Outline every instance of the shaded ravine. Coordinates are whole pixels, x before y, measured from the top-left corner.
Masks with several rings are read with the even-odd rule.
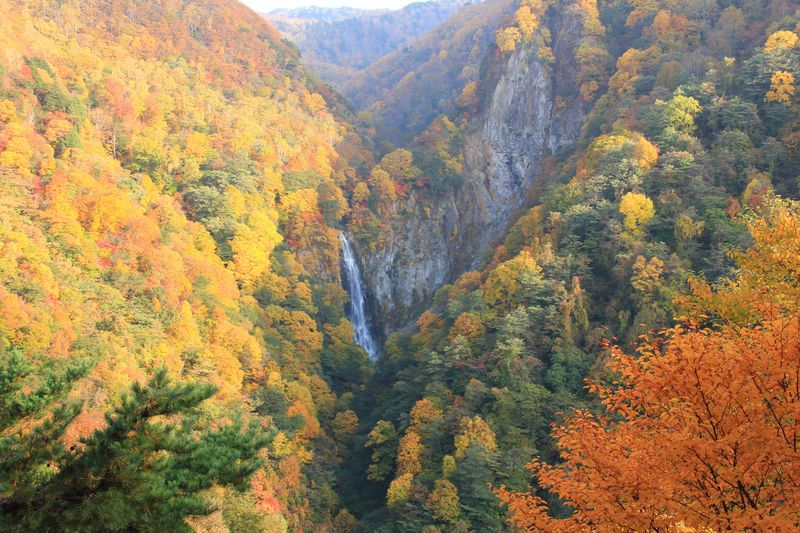
[[[354,341],[364,349],[372,360],[376,360],[378,353],[377,344],[370,331],[366,308],[365,288],[357,260],[350,244],[344,233],[340,233],[340,239],[342,243],[342,255],[345,273],[345,283],[350,300],[348,317],[354,328]]]
[[[530,202],[528,194],[544,168],[546,159],[568,148],[579,138],[584,115],[583,103],[577,94],[568,90],[573,76],[569,69],[575,41],[580,34],[573,17],[563,16],[556,24],[554,51],[562,60],[552,67],[538,60],[532,43],[521,45],[487,74],[486,85],[494,87],[487,97],[485,108],[464,128],[462,153],[464,161],[461,185],[435,195],[423,190],[412,190],[401,202],[397,202],[388,218],[392,230],[377,248],[358,241],[353,244],[360,254],[365,291],[378,327],[374,331],[387,335],[412,323],[430,304],[435,291],[491,257],[491,243],[502,237],[515,211]]]

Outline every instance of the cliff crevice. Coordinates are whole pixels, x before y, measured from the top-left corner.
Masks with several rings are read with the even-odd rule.
[[[432,199],[427,192],[413,191],[397,209],[390,242],[375,252],[359,251],[372,308],[385,332],[401,327],[428,306],[434,291],[466,271],[481,266],[487,246],[502,235],[513,212],[525,204],[527,192],[535,182],[546,158],[574,142],[578,137],[584,114],[583,106],[577,94],[570,94],[574,47],[579,37],[579,22],[565,14],[553,21],[553,33],[561,41],[553,44],[556,55],[555,67],[542,63],[533,44],[521,45],[503,60],[484,82],[494,84],[482,111],[467,125],[463,150],[464,162],[463,183],[457,188]]]

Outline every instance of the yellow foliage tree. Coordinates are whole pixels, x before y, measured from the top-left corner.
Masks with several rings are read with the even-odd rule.
[[[208,153],[211,149],[211,142],[207,135],[200,132],[192,132],[186,137],[185,144],[185,153],[200,162],[204,161]]]
[[[791,103],[792,98],[796,91],[794,75],[787,71],[776,71],[771,78],[771,86],[765,97],[765,101],[787,104]]]
[[[348,441],[358,428],[358,418],[355,412],[351,410],[338,412],[332,424],[334,435],[338,441],[343,443]]]
[[[396,200],[396,195],[395,186],[390,177],[389,173],[384,170],[380,166],[376,166],[372,171],[369,181],[369,188],[373,197],[374,197],[379,211],[384,216],[388,215],[393,207]]]
[[[252,211],[248,218],[248,224],[239,224],[234,237],[231,242],[231,247],[233,254],[233,266],[238,279],[246,286],[252,286],[261,275],[270,268],[270,255],[275,247],[281,242],[282,238],[278,231],[276,224],[264,213],[260,211]]]
[[[496,36],[496,43],[501,52],[506,53],[513,52],[515,49],[518,41],[522,40],[522,32],[516,27],[512,26],[497,31]]]
[[[635,146],[634,151],[634,156],[644,171],[650,170],[654,166],[658,159],[659,155],[658,147],[649,141],[642,135],[637,135],[634,139]]]
[[[422,471],[422,466],[420,460],[420,455],[423,448],[420,437],[415,431],[410,430],[399,440],[399,445],[397,459],[397,472],[400,476],[407,474],[413,477]]]
[[[619,211],[625,216],[624,225],[629,231],[636,233],[640,232],[643,225],[653,218],[655,214],[654,204],[646,195],[630,192],[623,196],[620,204]]]
[[[200,334],[199,328],[193,314],[191,306],[186,300],[181,305],[171,331],[177,345],[180,350],[184,350],[198,347],[202,345],[202,338]]]
[[[413,475],[409,474],[402,474],[392,481],[387,491],[387,504],[390,508],[407,500],[410,494],[413,479]]]
[[[403,149],[396,149],[382,158],[380,162],[380,167],[388,173],[391,179],[399,183],[411,181],[415,180],[419,174],[419,169],[414,166],[413,155],[409,150]]]
[[[665,263],[657,257],[652,257],[649,261],[640,255],[636,259],[633,268],[633,274],[631,277],[631,285],[642,297],[643,301],[651,301],[654,294],[661,284],[661,277],[664,271]]]
[[[685,242],[699,237],[702,233],[705,227],[705,221],[695,221],[690,215],[683,214],[678,217],[675,222],[675,236],[679,243]]]
[[[367,183],[360,181],[354,188],[351,200],[353,207],[364,203],[368,200],[370,193]]]
[[[451,455],[445,455],[442,460],[442,473],[443,477],[447,478],[451,476],[455,472],[456,468],[456,463],[455,458]]]
[[[515,13],[515,21],[523,38],[528,39],[532,37],[533,33],[539,26],[539,21],[536,15],[532,12],[530,7],[526,5],[522,5]]]
[[[486,301],[492,304],[505,303],[508,308],[514,303],[516,295],[521,286],[521,278],[526,272],[541,273],[541,268],[526,249],[515,257],[498,265],[489,275],[484,286],[484,294]]]
[[[16,116],[16,107],[11,100],[6,99],[0,101],[0,122],[6,123],[17,117]]]
[[[772,52],[782,49],[790,49],[796,47],[800,39],[796,33],[786,30],[781,30],[770,35],[764,46],[765,51]]]
[[[434,489],[428,498],[427,503],[432,510],[434,518],[446,523],[451,524],[457,521],[460,516],[460,501],[456,487],[449,481],[445,479],[440,479],[435,482]]]
[[[305,98],[305,103],[309,110],[313,113],[317,113],[325,109],[326,109],[326,103],[324,99],[320,94],[316,93],[309,93]]]
[[[467,108],[471,108],[478,104],[477,87],[477,82],[473,81],[467,83],[456,101],[459,106]]]
[[[0,166],[5,166],[15,169],[20,172],[25,173],[29,172],[30,168],[31,160],[33,156],[33,149],[25,138],[21,137],[13,137],[8,142],[5,149],[0,154]]]
[[[494,452],[497,448],[496,437],[494,432],[480,416],[476,416],[472,418],[463,417],[459,425],[459,433],[455,438],[455,451],[454,455],[456,459],[462,459],[472,443],[479,444],[486,453]]]
[[[437,408],[431,400],[427,398],[424,398],[417,401],[411,411],[411,427],[417,430],[422,430],[429,424],[434,421],[442,418],[443,414],[441,410]]]

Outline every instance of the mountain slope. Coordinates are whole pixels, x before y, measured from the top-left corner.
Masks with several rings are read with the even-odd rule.
[[[555,531],[587,527],[733,529],[771,524],[797,530],[794,487],[780,494],[800,462],[794,444],[799,400],[783,367],[787,350],[796,356],[799,207],[786,199],[800,195],[800,13],[792,0],[677,1],[673,0],[494,0],[462,10],[414,44],[371,65],[354,89],[368,111],[353,126],[347,104],[303,66],[296,49],[255,13],[230,0],[79,1],[41,2],[1,0],[0,51],[0,450],[0,529],[19,532],[71,530],[423,532],[514,531],[514,524]],[[340,231],[356,251],[375,324],[387,337],[375,363],[354,342],[340,270]],[[685,313],[689,342],[722,341],[712,357],[688,345],[697,373],[663,363],[653,389],[622,381],[654,362],[676,333],[660,334]],[[762,397],[756,418],[732,421],[752,399],[738,397],[731,369]],[[733,442],[716,441],[691,401],[735,430]],[[638,357],[608,368],[609,343],[633,350],[642,336],[652,337]],[[601,399],[586,390],[586,379],[624,395],[607,420]],[[627,442],[613,439],[620,419],[658,430]],[[552,435],[549,428],[577,409],[581,427]],[[753,351],[769,364],[758,368],[739,356]],[[736,472],[733,482],[713,480],[717,471]],[[655,394],[653,406],[641,406],[639,391]],[[716,403],[718,391],[731,392],[736,402]],[[740,441],[756,461],[739,462]],[[701,379],[711,394],[689,394]],[[537,484],[524,466],[536,461]]]
[[[338,88],[359,71],[386,55],[402,48],[442,22],[462,7],[474,2],[474,0],[437,0],[412,3],[399,10],[357,10],[350,8],[306,8],[274,10],[266,14],[268,19],[301,50],[304,61],[324,79]]]
[[[494,33],[504,19],[513,15],[514,2],[510,0],[491,0],[459,10],[443,23],[408,46],[385,57],[337,85],[337,89],[360,111],[368,111],[379,136],[399,145],[405,144],[427,127],[434,118],[440,114],[453,112],[456,108],[455,101],[466,85],[479,79],[482,64],[494,42]]]
[[[457,54],[424,58],[425,74],[398,86],[377,104],[388,113],[374,118],[379,132],[381,119],[390,124],[398,117],[397,131],[413,134],[412,126],[404,120],[423,120],[449,109],[449,118],[434,119],[406,148],[413,161],[412,180],[395,170],[394,155],[390,153],[380,164],[398,184],[396,209],[386,208],[391,215],[381,217],[382,236],[370,235],[357,210],[352,211],[349,227],[361,238],[366,277],[377,314],[388,329],[402,326],[428,303],[436,288],[483,261],[487,245],[501,236],[512,213],[526,202],[526,195],[549,158],[562,151],[578,138],[585,106],[577,90],[575,51],[583,37],[580,14],[568,8],[553,14],[547,23],[556,37],[551,43],[555,60],[552,65],[540,59],[534,42],[522,44],[513,54],[503,55],[494,44],[494,39],[484,39],[484,50],[472,43],[474,34],[493,36],[505,18],[498,15],[513,7],[509,2],[493,1],[466,9],[422,40],[433,43],[447,29],[463,28],[455,49],[471,48],[469,63],[461,70],[472,74],[462,81],[452,76],[438,78],[437,72],[460,68]],[[483,26],[473,33],[472,25],[460,26],[455,19],[486,25],[491,20],[497,27]],[[427,79],[435,79],[441,93],[424,86]]]
[[[769,252],[734,253],[736,260],[766,259],[770,274],[748,274],[780,291],[796,292],[796,262],[788,260],[797,238],[782,239],[771,226],[796,234],[797,205],[770,198],[774,193],[797,199],[800,55],[800,16],[792,2],[731,2],[719,10],[701,2],[523,2],[500,26],[475,87],[448,116],[436,118],[402,149],[387,153],[359,195],[383,214],[375,225],[354,204],[347,229],[357,236],[375,306],[391,320],[385,354],[356,412],[367,427],[358,436],[344,466],[343,485],[366,530],[514,531],[490,486],[523,493],[509,501],[518,525],[556,531],[582,527],[599,515],[609,528],[622,516],[632,530],[641,529],[638,475],[618,486],[614,464],[605,464],[603,453],[566,456],[593,476],[614,480],[612,494],[627,498],[621,511],[594,505],[607,499],[576,471],[558,467],[561,452],[595,450],[593,437],[613,435],[616,424],[603,418],[602,400],[587,392],[584,379],[627,393],[615,367],[606,368],[609,341],[633,352],[641,335],[656,336],[670,326],[687,301],[704,300],[685,327],[708,336],[727,317],[749,328],[733,335],[745,339],[756,322],[743,302],[717,300],[733,285],[722,281],[733,267],[730,251],[747,248],[753,227]],[[746,509],[738,501],[719,520],[699,489],[691,503],[711,518],[683,510],[684,499],[664,503],[657,475],[646,489],[655,496],[647,514],[676,526],[660,505],[671,506],[680,522],[713,529]],[[646,468],[653,462],[678,461],[658,445],[634,456],[611,438],[622,456]],[[564,492],[552,495],[533,484],[525,465],[533,459],[557,466],[535,464],[534,471],[559,475],[539,480]],[[551,436],[549,427],[577,408],[581,442],[573,440],[574,424]],[[768,503],[781,507],[779,518],[797,525],[792,504],[778,496]],[[558,522],[571,513],[557,496],[566,496],[583,505],[572,520]],[[779,295],[774,301],[796,326],[795,306]],[[668,434],[675,435],[671,411],[658,406]],[[707,434],[691,433],[692,445],[715,447]],[[726,469],[726,452],[710,454],[713,464]],[[694,473],[706,470],[705,457],[690,460]],[[732,369],[723,365],[704,369],[714,376]],[[750,435],[746,446],[758,449],[760,436]],[[422,94],[425,86],[410,84],[410,94]],[[649,342],[639,355],[652,362]],[[649,428],[650,413],[636,421]],[[799,457],[787,447],[794,469]],[[615,413],[628,412],[627,401]],[[758,293],[772,301],[772,291]]]
[[[103,453],[130,453],[141,459],[145,472],[114,471],[117,478],[96,478],[97,502],[117,502],[119,483],[131,494],[124,505],[99,505],[93,526],[106,531],[147,519],[145,504],[201,515],[192,519],[195,527],[218,530],[293,531],[331,523],[340,509],[332,490],[333,469],[352,424],[347,404],[336,399],[364,380],[370,369],[364,352],[355,346],[343,311],[347,296],[340,284],[338,222],[347,207],[342,191],[357,174],[336,149],[364,156],[352,131],[333,117],[323,96],[327,89],[308,79],[294,51],[258,16],[236,1],[62,2],[56,4],[1,0],[0,9],[15,16],[0,18],[0,219],[0,359],[3,447],[24,454],[29,430],[49,434],[48,416],[57,417],[62,431],[51,436],[53,461],[45,454],[3,463],[3,468],[28,468],[19,476],[0,480],[3,523],[86,529],[79,517],[93,492],[63,484],[59,490],[72,494],[72,507],[46,500],[59,466],[89,464],[100,456],[83,457],[77,441],[106,426],[103,414],[120,405],[122,393],[163,367],[172,378],[219,391],[198,409],[187,409],[183,436],[197,435],[248,420],[271,442],[259,439],[241,465],[263,463],[249,480],[230,477],[199,500],[172,500],[155,486],[173,441],[148,441],[145,433]],[[233,436],[225,433],[197,452],[236,463],[226,450]],[[206,488],[199,474],[170,486]],[[82,483],[92,477],[79,471],[63,483]],[[209,462],[194,457],[181,477]],[[66,400],[79,404],[80,412],[57,408]],[[329,507],[311,507],[311,503],[331,497]]]

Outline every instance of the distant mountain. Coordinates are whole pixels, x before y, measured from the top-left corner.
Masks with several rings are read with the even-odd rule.
[[[411,44],[384,57],[338,84],[336,88],[360,111],[365,110],[372,113],[375,126],[381,136],[395,143],[405,143],[425,129],[436,116],[453,111],[456,99],[467,84],[479,80],[481,65],[491,48],[495,46],[495,33],[501,22],[513,16],[515,5],[514,0],[488,0],[480,4],[467,6]]]
[[[329,8],[311,7],[275,10],[265,15],[285,37],[297,44],[307,64],[314,68],[324,80],[336,86],[355,75],[357,71],[367,67],[382,57],[403,48],[443,22],[461,8],[475,3],[479,0],[441,0],[413,3],[399,10],[361,10],[350,8]]]
[[[390,10],[369,10],[347,7],[332,8],[312,6],[295,8],[280,8],[272,10],[267,14],[268,18],[283,21],[286,26],[303,21],[308,22],[332,22],[360,16],[369,13],[386,12]]]

